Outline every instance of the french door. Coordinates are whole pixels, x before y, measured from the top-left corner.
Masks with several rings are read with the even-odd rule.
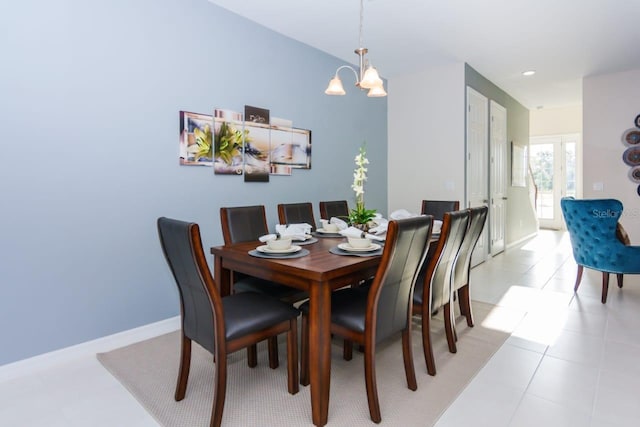
[[[488,165],[488,137],[489,133],[488,114],[489,105],[488,98],[471,88],[467,86],[467,102],[466,127],[467,131],[466,162],[466,193],[467,207],[489,206]],[[474,266],[487,260],[489,252],[489,241],[488,226],[485,226],[472,255],[472,265]]]
[[[579,134],[559,135],[534,137],[530,138],[529,160],[535,185],[535,203],[536,213],[541,228],[560,229],[564,226],[560,206],[560,198],[567,196],[579,197],[581,192],[577,159],[580,155]]]
[[[489,134],[490,148],[490,222],[489,226],[491,235],[490,242],[490,252],[492,256],[504,251],[506,239],[505,235],[506,221],[507,179],[507,111],[504,107],[492,100],[490,102],[490,130]]]

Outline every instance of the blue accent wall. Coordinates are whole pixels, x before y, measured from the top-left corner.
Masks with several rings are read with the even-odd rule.
[[[372,99],[353,87],[350,72],[343,75],[347,96],[330,98],[322,93],[341,60],[285,37],[202,0],[114,0],[99,2],[76,0],[22,0],[0,4],[0,192],[2,200],[0,210],[0,324],[0,365],[178,315],[178,295],[158,243],[155,221],[161,215],[199,222],[205,248],[222,243],[219,214],[220,206],[265,204],[271,228],[276,223],[278,203],[312,201],[317,213],[319,200],[346,199],[353,205],[352,174],[359,145],[366,140],[370,165],[366,192],[367,206],[387,213],[387,98]],[[270,183],[244,183],[242,177],[214,175],[211,168],[178,166],[179,110],[211,114],[214,107],[242,111],[246,104],[270,109],[272,116],[291,119],[296,127],[312,129],[312,170],[295,170],[292,177],[272,176]]]

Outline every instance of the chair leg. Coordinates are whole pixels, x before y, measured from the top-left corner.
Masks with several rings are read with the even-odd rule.
[[[299,389],[298,363],[297,334],[297,318],[295,318],[290,321],[290,329],[287,334],[287,357],[288,379],[288,390],[291,395],[298,393]]]
[[[584,268],[582,265],[578,265],[576,281],[574,287],[574,292],[577,292],[579,286],[581,281]]]
[[[367,396],[371,420],[376,423],[380,423],[381,417],[376,381],[375,364],[375,345],[369,341],[369,342],[365,344],[365,352],[364,356],[365,360],[364,366],[365,370],[365,379]]]
[[[214,399],[210,424],[210,427],[220,427],[222,419],[226,394],[227,364],[227,355],[222,351],[218,351],[216,355],[215,371],[214,394]]]
[[[461,312],[465,316],[468,327],[474,327],[473,315],[471,306],[470,299],[469,285],[467,284],[458,290],[459,303]]]
[[[617,274],[617,283],[619,288],[622,288],[623,286],[623,274]]]
[[[444,305],[444,313],[445,329],[449,350],[452,354],[457,352],[456,339],[456,335],[454,327],[453,316],[453,311],[451,306],[451,302]]]
[[[457,290],[457,292],[453,292],[453,301],[458,300],[459,303],[460,313],[463,317],[464,316],[466,315],[465,310],[463,298],[463,294],[462,287]]]
[[[301,338],[300,371],[300,384],[304,386],[308,386],[310,382],[309,375],[309,340],[308,321],[308,317],[306,314],[302,314],[301,321]]]
[[[257,364],[257,348],[256,344],[254,344],[247,347],[247,363],[249,367],[253,368],[258,365]],[[215,355],[214,357],[214,363],[215,361]]]
[[[349,340],[345,339],[344,338],[343,345],[343,359],[348,361],[352,360],[353,346],[353,342]]]
[[[268,338],[268,347],[269,361],[269,365],[271,369],[276,369],[279,365],[278,344],[277,340],[277,336]]]
[[[403,347],[402,349],[403,353],[404,365],[408,388],[413,391],[417,390],[417,384],[414,365],[412,347],[411,329],[409,325],[402,333],[402,341]]]
[[[602,285],[602,296],[601,301],[604,305],[606,303],[608,291],[609,281],[609,273],[605,272],[603,272]]]
[[[431,343],[430,324],[430,317],[428,313],[422,313],[422,328],[423,350],[426,365],[428,374],[432,376],[436,375],[436,370],[432,347]]]
[[[177,401],[181,401],[185,396],[189,373],[190,369],[191,353],[191,339],[187,338],[182,333],[181,350],[181,355],[179,371],[175,394],[174,398]]]

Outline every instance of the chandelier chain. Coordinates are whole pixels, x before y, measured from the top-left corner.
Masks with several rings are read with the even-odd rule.
[[[359,36],[359,43],[358,47],[361,48],[363,47],[363,41],[362,37],[363,29],[363,21],[364,17],[363,8],[364,8],[363,4],[364,0],[360,0],[360,17]]]

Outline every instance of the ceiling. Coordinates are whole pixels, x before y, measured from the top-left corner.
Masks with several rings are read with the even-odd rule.
[[[384,78],[392,78],[417,71],[421,68],[449,62],[465,62],[528,108],[549,108],[581,104],[581,78],[588,76],[640,68],[640,0],[364,0],[363,46],[369,49],[368,58]],[[359,0],[208,0],[218,5],[282,34],[355,64],[358,58],[352,51],[358,47]],[[534,76],[524,77],[521,72],[532,69],[537,72]],[[327,70],[327,81],[335,70]]]

